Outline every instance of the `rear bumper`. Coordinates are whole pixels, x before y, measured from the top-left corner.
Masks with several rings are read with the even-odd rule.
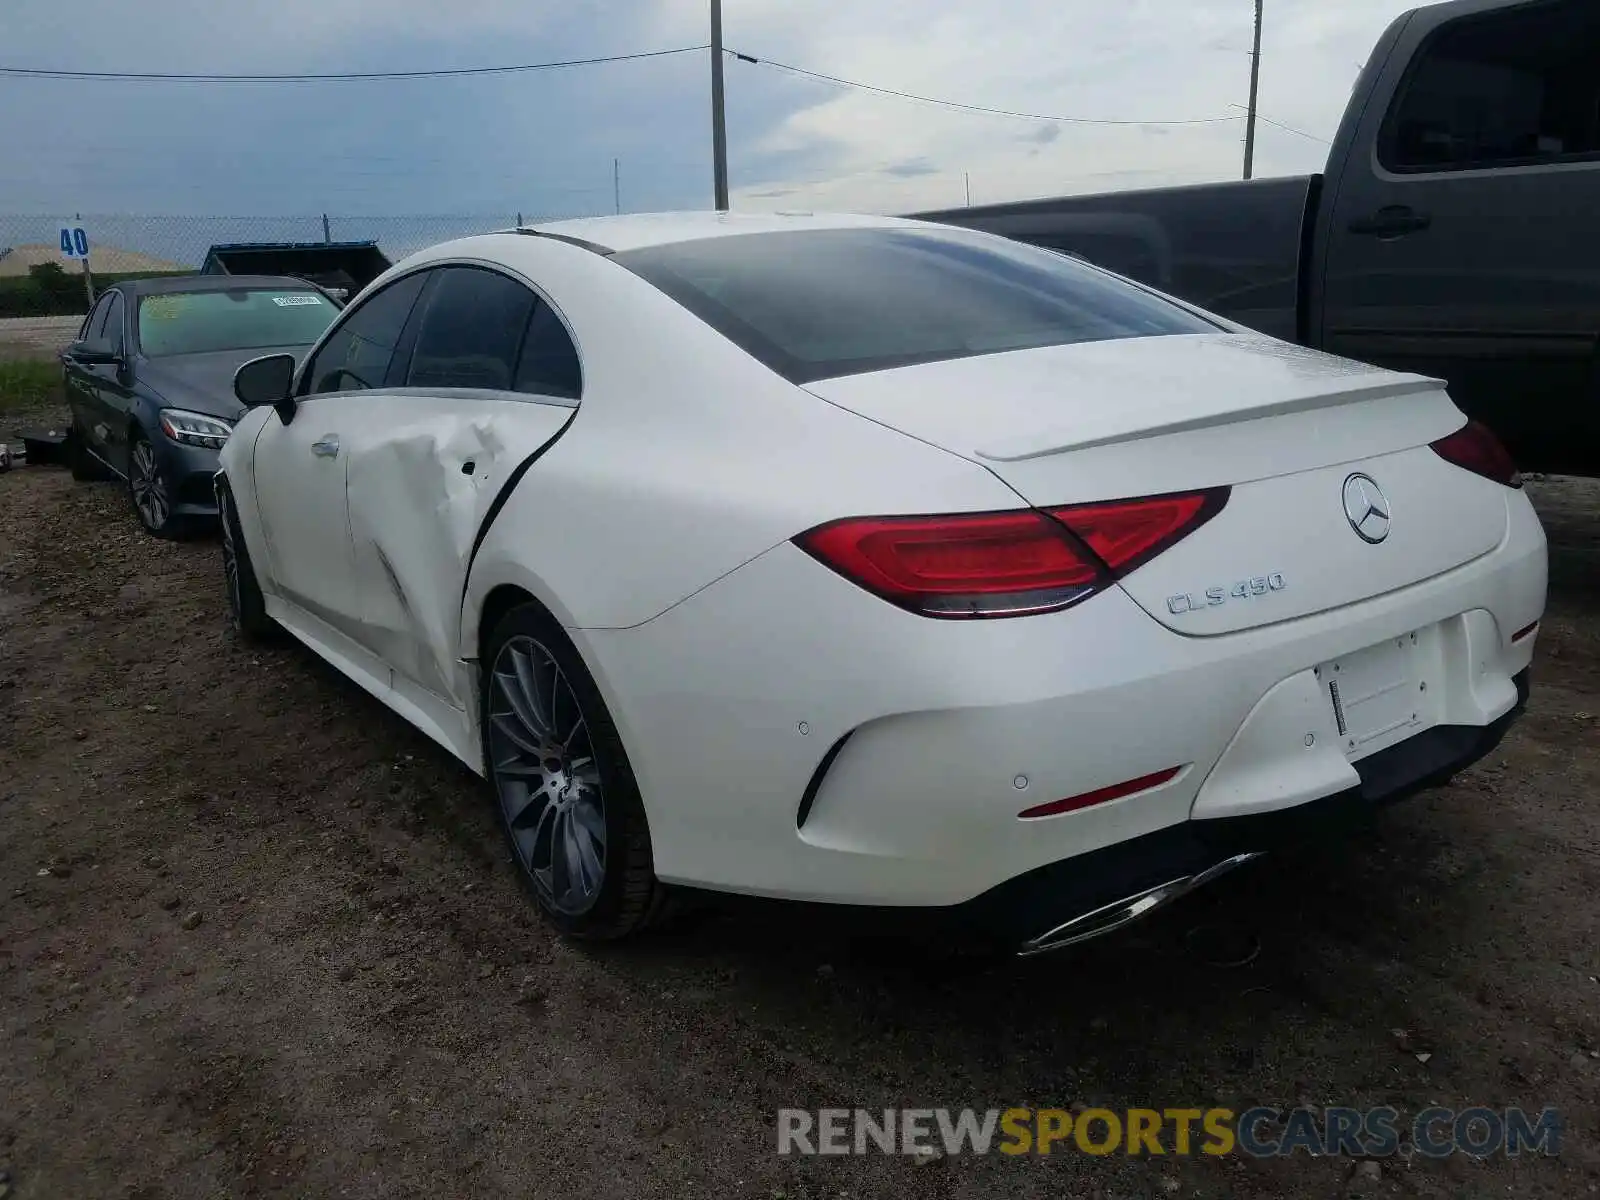
[[[1069,858],[1018,876],[963,904],[934,911],[961,940],[997,942],[1027,954],[1061,948],[1108,932],[1181,898],[1237,866],[1282,849],[1350,834],[1368,822],[1379,809],[1441,784],[1492,751],[1524,710],[1529,693],[1529,670],[1515,676],[1518,698],[1514,708],[1488,726],[1437,726],[1362,760],[1356,767],[1361,783],[1340,793],[1293,807],[1265,813],[1184,822],[1105,848]]]
[[[1535,636],[1513,637],[1544,612],[1546,576],[1545,538],[1525,495],[1508,493],[1508,536],[1491,553],[1434,579],[1329,612],[1211,638],[1176,635],[1116,589],[1072,610],[1011,621],[941,622],[914,617],[865,594],[789,545],[761,556],[657,618],[628,629],[571,631],[618,725],[647,810],[657,874],[667,884],[779,899],[930,911],[964,905],[1063,861],[1108,862],[1193,836],[1191,825],[1282,813],[1378,782],[1384,752],[1432,731],[1494,727],[1519,701],[1515,682],[1533,659]],[[1347,670],[1385,640],[1407,645],[1418,703],[1392,721],[1362,720],[1350,727],[1370,749],[1344,741],[1318,671],[1342,662]],[[1023,810],[1173,769],[1179,774],[1147,790],[1055,816],[1019,820]],[[1453,734],[1440,732],[1416,744],[1449,747]],[[1072,916],[1064,902],[1037,917]]]

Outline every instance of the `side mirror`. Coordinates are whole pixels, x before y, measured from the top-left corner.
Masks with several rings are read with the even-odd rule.
[[[234,375],[234,391],[237,398],[248,408],[270,405],[276,408],[283,421],[287,423],[293,419],[295,407],[291,392],[296,363],[292,354],[275,354],[254,359],[240,366]]]
[[[123,365],[122,356],[106,345],[80,342],[70,345],[65,355],[82,365],[115,365],[119,367]]]

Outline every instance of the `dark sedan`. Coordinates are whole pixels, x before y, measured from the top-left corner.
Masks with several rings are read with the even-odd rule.
[[[106,289],[87,316],[76,341],[61,354],[72,423],[67,446],[76,479],[118,477],[126,482],[136,516],[147,531],[159,537],[179,537],[217,516],[212,483],[219,452],[244,409],[234,396],[232,382],[236,369],[250,359],[272,352],[303,353],[329,325],[340,307],[316,286],[292,277],[194,276],[122,282]]]

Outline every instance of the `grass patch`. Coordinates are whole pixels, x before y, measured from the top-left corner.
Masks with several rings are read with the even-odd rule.
[[[42,407],[61,400],[62,367],[55,361],[0,361],[0,412]]]

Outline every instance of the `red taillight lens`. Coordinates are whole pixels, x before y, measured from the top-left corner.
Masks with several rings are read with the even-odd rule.
[[[1442,457],[1453,464],[1512,488],[1522,488],[1523,481],[1515,462],[1497,437],[1485,426],[1475,420],[1469,420],[1466,425],[1452,434],[1431,443],[1432,448]]]
[[[795,538],[798,545],[843,576],[893,603],[924,615],[961,618],[1012,616],[1063,609],[1093,595],[1199,526],[1223,506],[1228,489],[1068,507],[1045,513],[1033,510],[923,517],[851,518],[820,526]]]
[[[1198,492],[1181,493],[1052,509],[1049,514],[1072,530],[1119,577],[1126,575],[1202,525],[1223,508],[1229,494],[1227,487]]]
[[[1037,511],[1025,511],[932,517],[887,517],[846,519],[813,529],[796,539],[800,546],[845,577],[890,601],[930,616],[959,617],[1015,615],[1064,607],[1093,593],[1109,581],[1105,570],[1062,529]]]

